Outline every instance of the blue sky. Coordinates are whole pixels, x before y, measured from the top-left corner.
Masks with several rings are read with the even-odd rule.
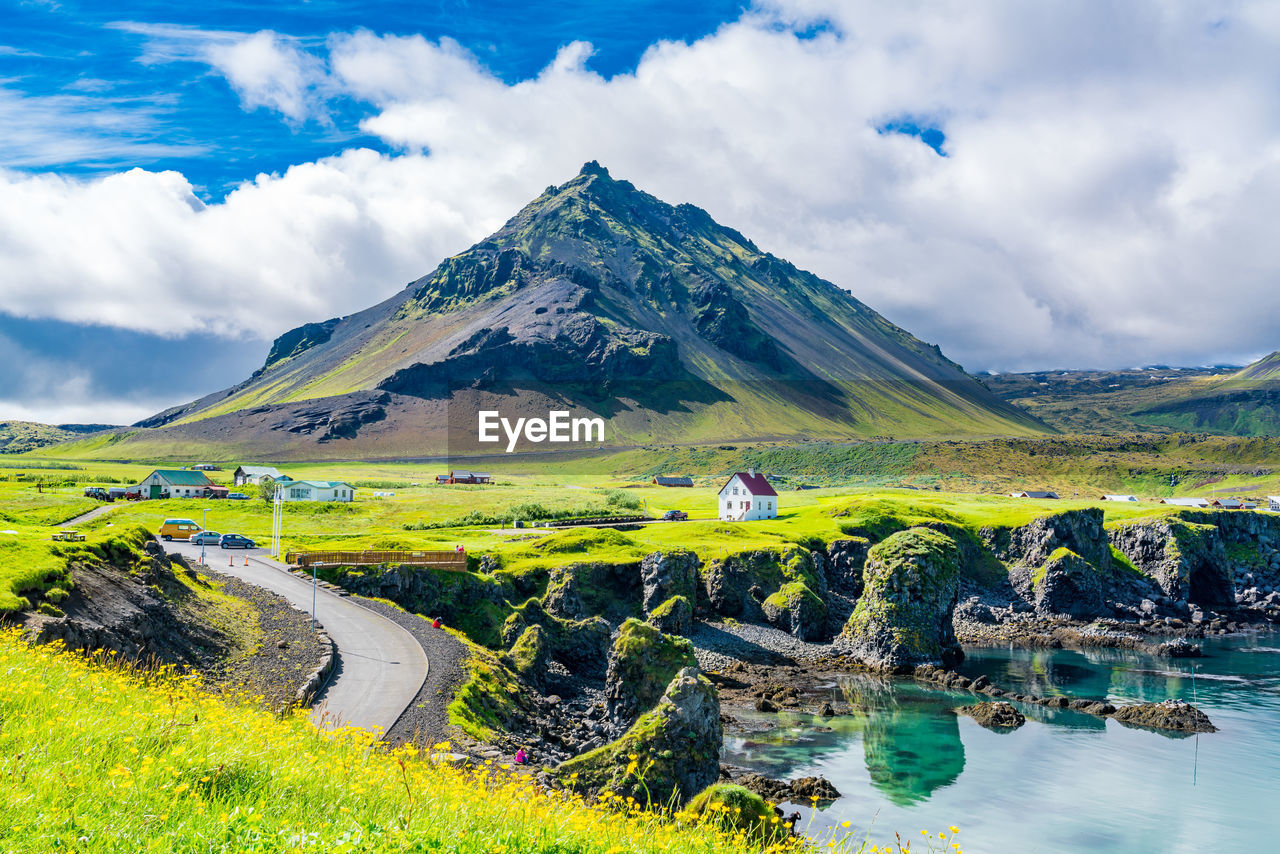
[[[128,422],[238,381],[260,363],[272,339],[293,326],[366,308],[489,234],[546,186],[566,181],[589,159],[672,203],[693,202],[767,249],[833,281],[973,371],[1241,363],[1276,349],[1280,270],[1270,226],[1280,215],[1280,9],[1272,0],[1041,0],[919,0],[756,0],[741,2],[360,3],[85,3],[72,0],[8,0],[0,12],[0,361],[0,418]]]
[[[564,43],[585,39],[595,46],[590,68],[609,76],[632,70],[644,50],[660,39],[694,40],[741,14],[742,4],[717,0],[688,4],[641,0],[530,2],[333,2],[273,3],[59,2],[3,3],[5,23],[0,33],[0,76],[12,97],[50,108],[31,111],[32,134],[0,136],[0,165],[28,172],[93,177],[134,168],[183,172],[203,200],[214,203],[241,182],[358,146],[389,152],[393,148],[357,126],[373,108],[353,99],[336,99],[324,121],[282,122],[277,112],[245,108],[227,80],[199,62],[150,55],[153,27],[246,33],[269,29],[294,36],[302,44],[323,45],[330,32],[357,30],[454,38],[503,81],[513,82],[535,75]],[[131,417],[154,406],[180,402],[238,381],[262,363],[269,340],[240,341],[196,332],[175,338],[106,326],[0,314],[0,353],[5,345],[29,366],[0,378],[0,399],[27,403],[0,417],[32,414],[46,419]],[[75,377],[76,396],[109,400],[106,412],[66,403],[45,407],[39,402],[65,377]],[[103,115],[121,118],[105,127],[96,126]],[[159,351],[170,355],[161,362],[149,357]]]
[[[606,76],[631,71],[646,48],[660,39],[694,40],[737,18],[744,8],[741,2],[670,3],[659,0],[560,0],[556,2],[341,2],[263,3],[79,2],[10,2],[0,42],[0,78],[24,98],[68,101],[49,130],[84,137],[87,145],[68,156],[40,144],[18,148],[0,139],[5,164],[31,170],[86,176],[132,167],[183,172],[207,200],[218,200],[231,188],[258,173],[283,171],[290,165],[336,154],[353,145],[390,150],[377,136],[361,132],[357,123],[374,111],[369,105],[349,98],[334,98],[325,119],[282,124],[279,114],[263,109],[245,110],[227,80],[200,63],[167,55],[155,33],[179,29],[241,33],[269,30],[292,36],[304,46],[322,46],[330,33],[366,29],[381,34],[422,34],[433,41],[445,36],[459,42],[500,79],[512,83],[536,75],[563,44],[584,39],[596,48],[588,67]],[[116,113],[136,119],[105,133],[83,131],[82,119],[103,113]]]

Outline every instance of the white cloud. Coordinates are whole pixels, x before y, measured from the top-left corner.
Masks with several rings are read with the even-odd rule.
[[[323,64],[318,58],[301,50],[297,45],[269,31],[261,31],[235,43],[210,45],[207,54],[209,62],[226,76],[247,107],[264,107],[276,110],[294,121],[302,121],[316,110],[315,86],[324,79]]]
[[[1214,361],[1280,348],[1273,320],[1280,308],[1280,257],[1269,249],[1280,202],[1280,26],[1272,4],[1261,2],[940,2],[927,4],[778,0],[694,43],[651,46],[634,73],[606,79],[588,69],[589,45],[569,44],[533,79],[505,85],[455,42],[367,33],[334,34],[320,53],[276,34],[204,34],[182,47],[155,34],[151,62],[194,55],[224,72],[248,108],[270,107],[295,122],[318,113],[318,97],[339,92],[374,105],[362,128],[406,152],[393,158],[359,150],[257,179],[209,208],[198,205],[182,175],[136,171],[88,182],[9,174],[0,177],[0,312],[182,332],[207,323],[219,331],[269,337],[290,326],[367,306],[494,229],[547,184],[563,181],[591,158],[667,201],[696,203],[768,249],[832,280],[973,369]],[[914,138],[875,130],[901,116],[940,124],[947,136],[943,158]]]

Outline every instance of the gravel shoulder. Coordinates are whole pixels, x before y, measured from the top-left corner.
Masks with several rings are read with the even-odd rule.
[[[429,662],[428,675],[418,693],[387,733],[386,741],[393,744],[412,743],[427,747],[438,742],[456,740],[449,727],[447,707],[466,675],[463,665],[468,655],[467,648],[446,631],[433,628],[429,620],[378,600],[352,595],[350,599],[396,623],[407,631],[419,642]]]
[[[284,598],[259,587],[206,567],[201,567],[200,572],[213,581],[226,593],[250,604],[257,615],[256,644],[219,663],[206,674],[212,686],[229,694],[242,693],[261,697],[264,705],[276,712],[294,703],[296,694],[326,653],[311,626],[310,616],[296,608]]]

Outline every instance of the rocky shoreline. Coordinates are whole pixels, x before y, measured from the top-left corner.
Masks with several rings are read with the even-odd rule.
[[[1019,686],[995,686],[954,672],[966,646],[1132,649],[1167,658],[1195,657],[1200,639],[1265,628],[1280,621],[1280,518],[1251,514],[1181,512],[1106,525],[1097,508],[1051,512],[1021,525],[975,529],[952,521],[925,521],[903,528],[896,521],[864,530],[846,524],[841,539],[749,548],[704,560],[689,549],[675,548],[623,562],[581,560],[544,569],[508,572],[494,556],[480,556],[477,573],[438,573],[394,566],[374,572],[329,568],[330,580],[354,593],[395,601],[414,613],[438,615],[482,645],[457,696],[462,712],[485,737],[484,755],[496,758],[523,748],[552,781],[572,767],[595,786],[617,791],[635,786],[613,773],[620,756],[650,757],[620,763],[625,768],[652,760],[679,778],[674,786],[687,798],[718,764],[713,751],[702,751],[698,767],[663,760],[669,743],[706,744],[729,732],[771,728],[768,715],[787,711],[830,717],[855,712],[831,688],[852,674],[875,680],[906,678],[938,690],[967,694],[981,708],[962,710],[1002,729],[1036,707],[1107,718],[1168,733],[1211,732],[1214,725],[1196,710],[1162,703],[1119,707],[1105,698],[1033,695]],[[628,544],[624,533],[612,530],[591,533],[601,546]]]

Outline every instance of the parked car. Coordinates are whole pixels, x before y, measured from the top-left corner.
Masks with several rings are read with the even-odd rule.
[[[664,521],[684,521],[688,519],[688,515],[687,512],[678,510],[668,510],[663,514],[662,519]]]
[[[235,548],[257,548],[254,541],[242,535],[232,533],[223,535],[219,542],[220,547],[224,549]]]
[[[250,498],[247,494],[236,492],[230,492],[226,497],[230,500],[247,500]]]
[[[213,531],[204,530],[195,534],[190,537],[190,543],[194,545],[219,545],[223,534]]]

